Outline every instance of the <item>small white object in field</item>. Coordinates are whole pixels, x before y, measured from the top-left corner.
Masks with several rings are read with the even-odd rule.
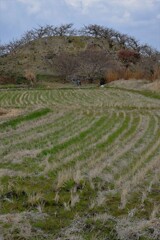
[[[99,86],[103,88],[104,88],[104,85]]]

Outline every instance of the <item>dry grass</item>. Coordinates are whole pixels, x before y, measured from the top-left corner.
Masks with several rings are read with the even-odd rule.
[[[154,73],[152,77],[152,81],[159,80],[160,82],[160,67],[158,64],[154,69]]]
[[[118,222],[116,228],[118,235],[119,239],[122,240],[135,239],[139,239],[141,235],[142,236],[151,235],[147,237],[150,237],[154,240],[159,239],[160,235],[160,231],[158,229],[160,227],[160,223],[159,220],[154,221],[150,220],[144,220],[140,222],[138,221],[130,221],[132,220],[128,218],[124,218],[119,221]],[[153,234],[149,233],[148,229],[152,229],[153,230]],[[148,235],[147,233],[148,230]]]
[[[9,118],[18,116],[23,113],[24,113],[24,111],[20,109],[1,109],[0,107],[0,120],[4,120]]]
[[[43,200],[43,195],[40,193],[31,193],[33,194],[29,194],[28,197],[28,204],[32,206],[36,206],[40,204]]]
[[[154,91],[158,91],[159,93],[160,89],[160,80],[155,80],[154,82],[149,85],[149,89],[150,89]]]
[[[123,79],[125,80],[129,80],[133,79],[137,80],[144,79],[151,81],[157,81],[157,79],[159,83],[160,75],[160,67],[155,67],[153,75],[149,75],[143,70],[137,66],[134,70],[129,69],[122,69],[124,68],[118,69],[113,69],[109,70],[106,74],[106,80],[108,83],[114,81]]]
[[[29,70],[25,70],[24,77],[26,78],[28,85],[33,86],[36,84],[36,79],[37,81],[36,76],[36,75],[33,71]]]
[[[46,115],[33,120],[26,119],[15,126],[7,125],[1,129],[0,138],[0,153],[1,163],[0,180],[1,184],[0,191],[0,199],[2,215],[0,217],[3,235],[9,239],[12,235],[16,238],[37,239],[64,239],[106,239],[134,240],[139,237],[154,239],[159,236],[159,192],[160,170],[159,164],[160,128],[160,101],[152,95],[145,96],[145,91],[141,92],[124,89],[119,88],[77,89],[18,91],[4,91],[3,96],[0,100],[0,106],[16,108],[21,107],[30,112],[34,111],[34,105],[49,107],[51,111]],[[144,83],[137,81],[136,88]],[[147,226],[153,228],[152,232],[147,231]],[[24,213],[33,211],[33,216]],[[8,229],[9,235],[5,234]]]

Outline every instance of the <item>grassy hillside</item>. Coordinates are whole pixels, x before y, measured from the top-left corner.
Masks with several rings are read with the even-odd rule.
[[[97,49],[108,49],[108,43],[106,40],[93,38],[89,37],[71,36],[67,37],[68,36],[61,37],[55,36],[53,37],[49,37],[36,40],[30,42],[26,45],[22,47],[17,49],[15,53],[10,54],[6,56],[0,57],[0,73],[4,72],[5,73],[15,73],[13,72],[23,73],[25,69],[29,69],[41,75],[42,74],[49,75],[47,74],[56,75],[54,67],[50,67],[46,62],[46,58],[49,59],[51,55],[57,54],[61,52],[65,52],[67,51],[72,53],[83,50],[88,48],[93,47]]]
[[[140,44],[140,42],[132,36],[121,33],[111,28],[94,24],[90,24],[79,29],[75,29],[72,23],[69,24],[63,24],[59,26],[48,25],[35,28],[25,32],[20,39],[14,40],[0,46],[0,84],[25,84],[32,85],[41,84],[41,80],[44,82],[58,82],[62,83],[70,81],[76,83],[92,83],[96,81],[102,84],[113,81],[123,79],[146,79],[152,81],[160,79],[159,52],[152,47],[146,44]]]
[[[121,240],[136,239],[151,240],[160,238],[160,191],[159,187],[160,177],[160,95],[142,91],[122,89],[114,88],[35,90],[1,90],[0,95],[0,191],[0,238],[9,239],[55,239],[59,240],[70,239],[98,239]]]

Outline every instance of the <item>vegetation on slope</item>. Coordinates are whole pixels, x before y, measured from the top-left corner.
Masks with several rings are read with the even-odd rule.
[[[28,82],[25,72],[29,71],[37,76],[37,80],[42,78],[44,75],[48,80],[57,81],[69,81],[76,82],[78,78],[81,81],[88,82],[99,81],[101,85],[106,81],[111,81],[119,79],[128,79],[132,78],[139,79],[147,79],[154,80],[159,78],[160,72],[159,60],[160,56],[159,52],[146,44],[144,45],[140,44],[135,38],[118,32],[112,29],[94,24],[85,26],[79,30],[74,29],[72,24],[67,24],[56,27],[48,25],[27,31],[19,40],[12,41],[7,44],[0,46],[0,83],[14,83],[19,84]],[[101,80],[103,77],[103,83]]]

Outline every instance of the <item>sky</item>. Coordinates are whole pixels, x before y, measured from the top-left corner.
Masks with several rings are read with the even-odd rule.
[[[160,0],[0,0],[0,43],[2,44],[14,39],[19,39],[26,30],[30,30],[39,26],[48,24],[55,26],[66,23],[74,23],[74,28],[79,28],[89,24],[96,24],[105,26],[120,31],[120,32],[134,37],[139,40],[141,44],[146,43],[159,50],[160,50]]]

